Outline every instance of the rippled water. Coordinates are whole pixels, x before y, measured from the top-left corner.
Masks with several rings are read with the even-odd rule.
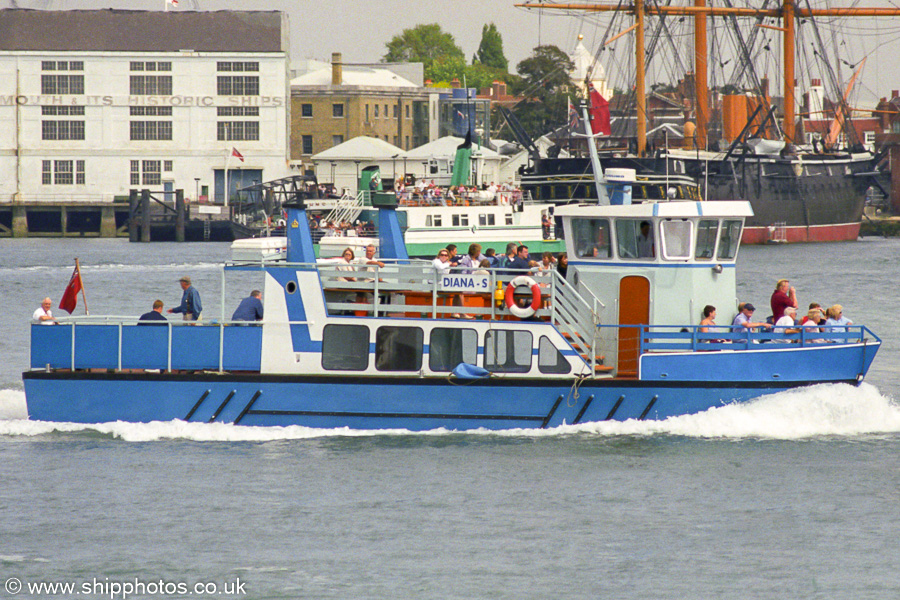
[[[244,592],[223,597],[282,598],[894,598],[900,595],[897,508],[900,501],[900,365],[897,327],[891,313],[900,240],[870,240],[853,244],[743,248],[739,262],[739,296],[763,307],[777,278],[790,277],[802,302],[841,303],[854,323],[867,323],[885,342],[864,386],[821,385],[666,421],[588,424],[545,431],[411,433],[240,427],[218,424],[170,423],[80,425],[27,422],[20,373],[28,364],[28,319],[44,294],[58,301],[76,255],[81,258],[91,313],[140,314],[157,296],[170,306],[180,298],[177,278],[191,274],[210,314],[220,313],[218,261],[228,256],[226,244],[130,244],[119,240],[0,240],[0,284],[7,306],[0,318],[0,474],[0,587],[13,576],[23,582],[98,583],[89,597],[115,597],[110,586],[120,582],[216,583],[219,591],[242,582]],[[226,288],[228,310],[257,283],[229,279]]]

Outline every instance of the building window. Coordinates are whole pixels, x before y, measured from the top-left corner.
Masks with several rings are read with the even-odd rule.
[[[168,141],[172,140],[172,121],[131,121],[130,126],[130,140],[135,141]]]
[[[375,368],[380,371],[417,371],[421,369],[422,365],[424,333],[422,329],[417,327],[404,327],[384,326],[378,328],[376,332],[375,353]]]
[[[333,118],[344,118],[344,104],[333,104]]]
[[[344,136],[342,135],[333,135],[332,138],[332,145],[335,146],[342,144],[344,141]]]
[[[140,161],[136,160],[130,160],[130,185],[140,185]]]
[[[57,161],[44,160],[42,163],[42,185],[70,185],[74,184],[83,185],[85,182],[85,160],[55,160]]]
[[[42,74],[41,79],[41,94],[65,94],[80,95],[84,94],[84,74],[70,74]],[[83,71],[83,61],[42,61],[42,71]]]
[[[259,96],[259,76],[242,76],[234,75],[232,76],[217,76],[217,91],[218,95],[234,95]]]
[[[217,139],[220,141],[259,141],[259,123],[252,121],[233,121],[231,122],[217,122]]]
[[[135,95],[172,95],[172,75],[130,75],[130,94]]]
[[[85,106],[42,106],[42,116],[85,116]]]
[[[379,118],[379,115],[380,105],[376,104],[375,106],[374,104],[374,117],[375,119]]]
[[[392,113],[393,119],[397,119],[399,115],[399,106],[397,105],[393,105]]]
[[[217,62],[217,71],[222,72],[259,72],[259,62],[221,62]]]
[[[409,150],[410,148],[410,140],[409,136],[405,136],[405,148],[403,149]]]
[[[85,140],[85,121],[62,121],[50,120],[48,121],[42,121],[42,140]]]
[[[163,172],[171,173],[173,170],[173,161],[171,160],[164,160],[163,163]]]
[[[217,116],[222,117],[259,117],[259,107],[217,107]]]
[[[132,160],[130,163],[130,185],[160,185],[162,180],[161,177],[161,171],[162,161],[158,160]]]
[[[172,107],[158,106],[133,106],[129,108],[130,112],[130,116],[148,116],[171,117],[173,113]]]
[[[393,144],[396,146],[398,146],[399,142],[399,136],[395,136],[397,135],[393,136]]]
[[[313,118],[313,108],[312,104],[301,104],[301,117],[306,118]]]
[[[322,368],[328,370],[342,370],[361,371],[368,368],[369,356],[369,330],[367,326],[349,325],[326,325],[323,332],[322,347]]]
[[[365,121],[368,122],[369,120],[369,106],[367,103],[365,106]]]
[[[168,61],[155,62],[137,61],[132,61],[130,64],[130,71],[146,71],[150,72],[157,71],[172,71],[171,67],[172,63]]]
[[[302,135],[302,154],[313,154],[313,139],[312,135]]]
[[[410,118],[410,105],[406,105],[405,108],[405,118],[408,119]]]

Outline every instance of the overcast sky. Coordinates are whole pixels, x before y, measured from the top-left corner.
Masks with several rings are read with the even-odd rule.
[[[591,52],[605,31],[607,21],[594,17],[577,17],[552,11],[539,11],[516,8],[513,0],[235,0],[179,0],[178,10],[190,10],[196,3],[203,10],[280,10],[290,14],[292,57],[330,60],[331,52],[342,52],[345,62],[376,62],[384,55],[386,42],[406,28],[425,23],[439,23],[444,31],[452,34],[469,59],[477,50],[483,24],[495,22],[503,38],[504,48],[511,70],[540,43],[556,45],[569,53],[574,49],[579,33],[584,33],[586,45]],[[851,103],[869,106],[879,97],[890,95],[891,90],[900,88],[900,17],[892,19],[855,19],[845,30],[844,45],[831,39],[831,30],[826,23],[822,31],[828,43],[846,53],[848,63],[854,64],[868,54],[868,59]],[[161,10],[165,0],[16,0],[20,8],[63,9],[119,8]],[[900,6],[900,0],[812,0],[813,6]],[[620,72],[634,69],[631,65],[604,60],[604,66],[615,84],[620,87],[631,76]],[[651,75],[667,82],[672,80],[669,58],[651,64]],[[774,79],[779,77],[780,63],[771,62],[767,74]],[[842,64],[842,79],[848,80],[852,70]],[[804,80],[821,74],[798,72],[798,78]],[[688,59],[690,46],[684,41],[683,58]],[[12,6],[11,0],[0,0],[0,6]],[[780,37],[777,33],[767,30],[770,36]],[[628,25],[616,25],[614,32]]]

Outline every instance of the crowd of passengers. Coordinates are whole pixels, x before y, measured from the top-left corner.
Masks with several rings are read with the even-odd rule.
[[[705,333],[728,331],[735,333],[743,333],[749,331],[771,331],[788,335],[804,332],[806,341],[813,343],[823,343],[830,340],[814,337],[818,333],[844,333],[854,323],[843,315],[843,308],[839,303],[825,309],[817,302],[810,303],[806,315],[800,318],[798,314],[799,303],[797,299],[796,290],[787,279],[782,279],[777,282],[770,300],[771,315],[763,321],[754,321],[753,316],[756,310],[752,303],[743,302],[738,305],[738,313],[734,318],[730,327],[716,325],[716,308],[710,304],[704,307],[699,331]],[[796,343],[801,340],[785,337],[772,340],[778,343]],[[714,342],[725,342],[729,340],[721,339],[710,339],[703,341]]]

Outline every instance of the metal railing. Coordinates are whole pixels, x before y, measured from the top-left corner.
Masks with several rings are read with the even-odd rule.
[[[856,344],[868,341],[881,342],[880,338],[864,326],[845,326],[846,331],[825,331],[826,327],[821,327],[822,331],[801,327],[798,333],[785,333],[780,331],[764,330],[755,331],[747,329],[735,332],[729,326],[710,326],[706,332],[701,331],[701,326],[639,326],[640,334],[640,353],[657,352],[691,352],[721,350],[739,351],[743,350],[760,349],[760,344],[771,344],[763,348],[825,346],[835,344]]]

